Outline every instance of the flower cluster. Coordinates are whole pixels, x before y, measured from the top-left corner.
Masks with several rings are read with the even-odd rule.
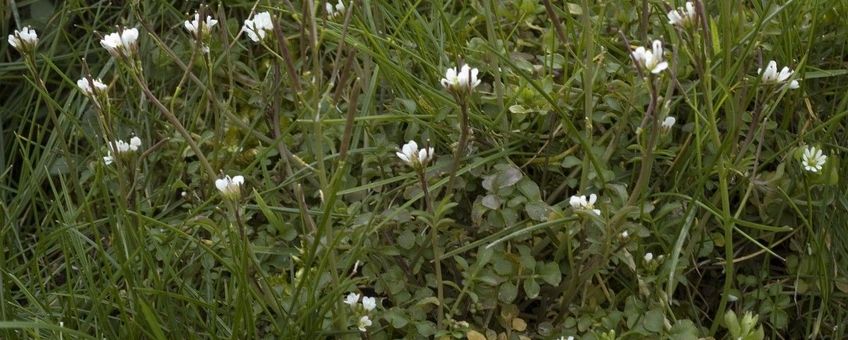
[[[343,0],[340,0],[334,5],[329,2],[325,3],[325,9],[328,16],[328,17],[333,18],[343,15],[346,9],[346,7],[342,1]]]
[[[372,297],[362,296],[361,309],[359,304],[360,294],[354,293],[350,293],[344,298],[344,303],[349,305],[353,310],[362,313],[358,319],[357,324],[357,328],[362,332],[366,332],[368,327],[372,326],[372,322],[370,318],[367,314],[375,309],[377,305],[376,297]]]
[[[102,47],[106,49],[110,54],[116,58],[128,58],[135,54],[137,50],[137,41],[139,34],[138,28],[124,28],[116,32],[108,34],[100,41]]]
[[[827,156],[823,154],[822,150],[814,146],[810,146],[805,149],[802,156],[802,166],[805,170],[811,172],[816,173],[820,173],[827,160]]]
[[[644,47],[637,47],[631,54],[633,59],[638,63],[641,68],[654,74],[658,74],[668,68],[668,63],[663,60],[663,51],[662,42],[658,40],[654,40],[652,44],[652,49],[648,50]]]
[[[653,253],[648,252],[643,255],[644,266],[650,271],[654,271],[661,265],[665,258],[665,255],[660,255],[655,257]]]
[[[205,20],[201,21],[199,13],[195,13],[193,20],[186,20],[184,23],[186,30],[197,38],[201,39],[210,32],[211,28],[215,26],[218,22],[218,20],[214,19],[210,16],[206,16]]]
[[[107,156],[103,156],[103,160],[106,165],[109,165],[113,163],[114,159],[120,155],[132,152],[138,151],[142,143],[141,139],[136,136],[130,139],[129,143],[122,140],[119,140],[108,143],[109,150]]]
[[[691,25],[695,22],[696,18],[696,14],[695,5],[691,2],[686,2],[685,7],[681,7],[672,10],[667,13],[667,16],[670,24],[682,27],[686,27]]]
[[[272,31],[274,27],[270,13],[266,11],[254,15],[253,19],[245,19],[242,29],[253,42],[260,42],[264,40],[268,34],[268,33]]]
[[[758,69],[757,73],[762,75],[762,82],[765,84],[784,84],[792,75],[794,73],[788,66],[784,66],[779,73],[777,70],[777,65],[776,61],[772,60],[768,63],[764,73],[762,69]],[[795,89],[799,88],[799,82],[796,80],[791,80],[787,86],[791,89]]]
[[[415,141],[411,140],[409,142],[402,146],[401,151],[396,153],[397,156],[408,165],[415,168],[425,167],[429,161],[434,157],[434,147],[423,148],[419,150],[418,145]]]
[[[240,189],[244,182],[244,177],[240,175],[232,177],[228,175],[216,180],[215,183],[216,188],[221,192],[224,197],[229,199],[236,200],[240,197]]]
[[[597,201],[597,194],[590,194],[588,197],[584,195],[575,195],[570,197],[570,204],[574,209],[579,210],[591,212],[596,215],[600,216],[601,211],[593,206]]]
[[[10,45],[22,53],[28,53],[34,51],[37,45],[38,41],[38,36],[35,30],[30,27],[25,27],[20,30],[15,30],[14,33],[8,36],[8,41]]]
[[[87,96],[95,99],[102,94],[105,94],[108,88],[99,78],[97,79],[87,77],[83,77],[77,80],[77,85],[80,90]]]
[[[445,75],[445,78],[441,79],[441,84],[444,88],[457,93],[461,93],[465,94],[470,93],[473,89],[479,85],[481,81],[478,77],[479,69],[473,68],[464,63],[457,71],[457,68],[448,68]]]

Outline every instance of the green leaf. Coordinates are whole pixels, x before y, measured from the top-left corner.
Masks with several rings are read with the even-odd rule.
[[[695,340],[699,339],[699,333],[697,328],[693,322],[689,320],[678,320],[672,327],[669,334],[671,340]]]
[[[529,178],[524,177],[517,184],[518,190],[530,201],[541,201],[540,190],[538,186],[534,181]]]
[[[482,198],[481,202],[484,207],[494,210],[499,209],[501,204],[501,200],[495,195],[491,194],[488,194]]]
[[[741,330],[738,319],[736,314],[732,309],[728,309],[724,316],[725,325],[728,329],[731,336],[735,338],[741,336]]]
[[[647,312],[644,316],[642,323],[644,328],[649,331],[658,333],[663,330],[664,322],[664,315],[659,311],[654,309]]]
[[[548,216],[549,206],[545,202],[541,201],[533,201],[525,204],[525,211],[530,218],[536,221],[542,222],[547,220]]]
[[[399,246],[404,249],[408,250],[412,248],[415,244],[415,234],[411,231],[407,229],[403,231],[400,235],[397,240]]]
[[[163,340],[167,339],[158,320],[153,312],[146,302],[138,298],[137,302],[141,308],[143,314],[145,319],[150,327],[149,328],[153,333],[156,339]]]
[[[537,297],[539,295],[540,291],[540,285],[532,278],[528,278],[523,281],[523,285],[524,291],[528,298],[532,299]]]
[[[498,299],[503,302],[508,303],[514,301],[517,296],[518,291],[517,286],[512,283],[508,281],[500,285],[498,292]]]
[[[434,324],[432,322],[428,321],[420,321],[422,322],[417,322],[415,325],[418,335],[426,337],[430,337],[436,333],[436,328]]]
[[[562,276],[560,269],[557,263],[551,262],[542,264],[541,266],[537,265],[538,269],[538,273],[545,282],[553,286],[557,286],[561,282]]]
[[[270,225],[277,229],[279,235],[288,241],[293,240],[297,235],[296,231],[292,228],[288,226],[278,217],[276,213],[272,211],[258,191],[254,189],[253,194],[255,200],[260,211],[268,221]]]
[[[395,328],[402,328],[408,324],[409,320],[399,307],[393,307],[383,313],[383,319],[387,321]]]
[[[494,259],[493,267],[495,271],[500,275],[506,276],[513,274],[513,263],[510,261],[501,257]]]

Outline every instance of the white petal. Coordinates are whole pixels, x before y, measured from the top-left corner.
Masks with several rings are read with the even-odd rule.
[[[363,307],[366,311],[370,311],[376,308],[376,299],[373,297],[363,297],[362,299],[362,303]]]
[[[597,199],[597,195],[595,194],[590,194],[589,198],[588,205],[594,205],[595,202],[596,204]]]
[[[409,140],[408,143],[403,146],[403,149],[404,153],[410,156],[417,154],[418,149],[418,145],[417,144],[414,140]]]
[[[775,61],[771,60],[768,64],[764,73],[763,74],[763,81],[768,82],[772,82],[776,81],[777,77],[777,65]]]
[[[216,187],[219,191],[224,192],[227,190],[228,184],[229,182],[227,178],[223,178],[221,179],[217,179],[215,182]]]
[[[786,66],[784,66],[780,72],[777,79],[779,82],[783,82],[787,80],[792,74],[793,72]]]
[[[408,156],[401,152],[396,152],[396,155],[403,161],[408,164],[410,163],[410,160]]]
[[[658,59],[662,59],[663,49],[661,41],[657,40],[653,40],[653,53]]]
[[[139,147],[140,147],[142,143],[140,138],[136,136],[134,137],[132,137],[130,141],[130,149],[133,151],[137,151]]]
[[[664,61],[655,66],[652,71],[652,73],[657,74],[668,68],[668,63]]]
[[[240,175],[239,175],[232,178],[232,183],[236,185],[241,186],[244,182],[244,177]]]

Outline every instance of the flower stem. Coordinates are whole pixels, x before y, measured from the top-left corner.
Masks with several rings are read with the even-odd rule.
[[[450,194],[453,190],[454,181],[464,154],[467,147],[468,141],[469,117],[468,116],[468,104],[465,98],[462,94],[456,94],[456,99],[460,107],[460,137],[457,144],[457,148],[454,153],[450,174],[450,178],[447,187],[447,193]]]
[[[186,141],[201,163],[211,180],[215,180],[216,173],[191,135],[182,124],[170,110],[162,104],[149,88],[141,72],[133,66],[131,66],[131,73],[136,81],[141,87],[144,94],[159,110],[174,127]]]
[[[422,166],[417,168],[419,182],[423,191],[426,209],[431,217],[431,242],[434,258],[434,263],[437,286],[437,297],[439,301],[437,311],[437,323],[439,330],[442,327],[444,318],[444,293],[443,280],[441,266],[441,262],[442,252],[438,245],[438,222],[436,218],[426,178],[425,168]]]

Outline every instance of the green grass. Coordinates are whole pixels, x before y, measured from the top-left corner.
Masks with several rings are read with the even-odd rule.
[[[119,2],[17,0],[0,7],[1,37],[29,24],[41,38],[34,55],[25,55],[0,43],[0,242],[0,337],[9,339],[340,338],[524,337],[552,339],[572,335],[579,339],[700,338],[844,338],[848,299],[848,195],[841,158],[848,147],[848,69],[845,65],[848,1],[709,1],[705,20],[684,29],[669,24],[665,12],[684,3],[653,1],[410,1],[348,0],[346,15],[327,19],[323,3],[311,1],[213,1],[205,11],[219,20],[207,39],[209,55],[182,25],[201,3],[148,0]],[[140,29],[138,54],[129,61],[111,57],[98,41],[118,25]],[[670,68],[656,75],[640,77],[629,51],[661,39]],[[466,63],[479,69],[483,83],[469,95],[454,95],[439,84],[447,68]],[[435,148],[436,159],[418,172],[394,155],[410,139]],[[240,33],[243,20],[262,10],[272,13],[276,27],[260,45]],[[795,70],[800,89],[764,83],[756,72],[771,60]],[[108,103],[84,96],[75,84],[86,72],[108,84]],[[142,149],[104,165],[109,142],[134,137],[142,138]],[[800,155],[807,146],[819,146],[829,158],[819,174],[803,170]],[[223,174],[245,176],[239,199],[227,199],[213,185]],[[569,196],[597,194],[600,217],[570,206]],[[377,298],[377,309],[368,311],[342,303],[350,291]],[[373,320],[365,333],[356,328],[362,314]],[[669,131],[658,125],[668,115],[678,119]]]

